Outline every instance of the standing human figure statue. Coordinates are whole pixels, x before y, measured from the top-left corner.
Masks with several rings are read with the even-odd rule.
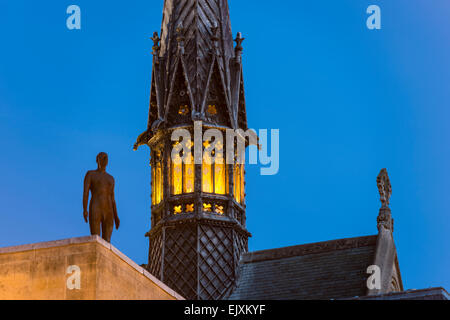
[[[83,202],[83,215],[87,224],[89,218],[89,220],[91,235],[101,235],[104,240],[110,242],[114,226],[115,225],[117,230],[120,225],[120,221],[118,217],[114,193],[115,182],[113,177],[106,172],[106,167],[108,163],[108,155],[102,152],[97,155],[97,162],[98,166],[97,170],[88,171],[85,177],[84,183]],[[91,192],[91,200],[89,204],[89,212],[88,209],[89,192]]]

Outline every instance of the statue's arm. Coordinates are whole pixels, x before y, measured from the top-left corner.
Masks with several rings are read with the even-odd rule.
[[[89,193],[91,185],[91,180],[90,173],[88,172],[85,177],[84,181],[83,200],[83,215],[86,222],[88,221],[88,215],[89,215],[88,211],[88,207]]]
[[[111,200],[113,207],[114,217],[116,228],[117,229],[118,229],[120,225],[120,220],[118,216],[116,203],[115,198],[115,191],[114,193],[115,186],[115,182],[113,178],[113,183],[111,195]]]

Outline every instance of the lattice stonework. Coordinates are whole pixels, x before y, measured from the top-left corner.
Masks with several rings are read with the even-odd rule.
[[[162,280],[168,285],[176,291],[182,293],[186,297],[195,298],[197,294],[197,231],[195,226],[188,225],[174,228],[167,227],[165,231],[165,250],[163,278]]]
[[[162,244],[163,246],[162,240],[161,233],[156,233],[151,239],[150,237],[149,252],[149,263],[147,267],[149,271],[150,272],[154,275],[161,279],[162,254]]]
[[[233,234],[232,229],[203,225],[199,225],[199,240],[199,298],[205,300],[214,300],[222,298],[234,281],[233,240]]]
[[[234,232],[233,240],[234,242],[234,265],[235,279],[237,278],[238,274],[237,275],[238,269],[239,261],[242,254],[248,252],[248,237],[249,236],[240,234],[241,233]]]

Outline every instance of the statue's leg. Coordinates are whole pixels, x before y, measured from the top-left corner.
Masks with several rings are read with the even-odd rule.
[[[96,235],[100,236],[101,235],[100,230],[100,226],[101,220],[100,222],[99,216],[96,211],[97,210],[91,210],[89,215],[89,219],[91,235]]]
[[[114,226],[114,220],[111,218],[107,218],[102,221],[102,236],[105,241],[110,242],[111,242],[111,238]]]

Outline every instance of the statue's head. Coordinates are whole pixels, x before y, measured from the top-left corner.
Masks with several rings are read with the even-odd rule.
[[[99,167],[100,168],[106,168],[106,167],[108,163],[108,155],[106,153],[102,152],[98,154],[96,160]]]

